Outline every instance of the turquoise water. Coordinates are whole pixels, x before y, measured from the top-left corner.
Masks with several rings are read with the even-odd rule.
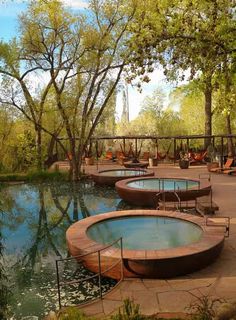
[[[57,257],[67,257],[68,253],[65,238],[66,229],[74,222],[95,214],[117,210],[120,203],[120,199],[113,188],[101,188],[87,182],[82,182],[76,184],[62,183],[16,185],[3,188],[0,193],[1,199],[0,204],[2,211],[0,215],[0,250],[3,255],[5,268],[4,272],[7,277],[7,284],[10,294],[9,304],[10,308],[9,319],[23,319],[28,316],[35,316],[42,320],[44,315],[58,307],[55,261]],[[99,293],[98,284],[95,280],[80,287],[71,286],[63,290],[63,303],[71,304],[91,298]],[[61,266],[61,276],[65,279],[71,279],[71,274],[74,277],[89,274],[83,268],[73,261]],[[104,279],[103,286],[104,292],[115,283],[110,280]]]
[[[100,175],[107,176],[115,176],[113,177],[125,176],[125,177],[127,176],[142,175],[146,173],[146,171],[140,170],[110,170],[112,171],[108,171],[100,172]]]
[[[87,234],[90,238],[97,242],[104,244],[108,244],[113,241],[121,237],[123,238],[123,245],[124,249],[137,250],[158,250],[178,247],[190,244],[198,241],[202,235],[202,229],[193,223],[177,219],[150,216],[144,217],[137,216],[133,217],[124,217],[111,219],[94,224],[88,229]]]
[[[141,179],[127,183],[127,186],[131,188],[141,189],[158,190],[183,190],[190,189],[196,187],[200,184],[196,181],[189,180],[167,179],[149,178],[151,179]]]

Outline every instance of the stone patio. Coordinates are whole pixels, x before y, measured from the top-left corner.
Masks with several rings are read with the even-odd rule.
[[[214,263],[203,269],[197,272],[180,277],[166,280],[138,279],[126,279],[121,283],[101,300],[94,302],[82,307],[85,313],[97,317],[110,315],[117,311],[119,307],[123,304],[123,300],[128,297],[136,303],[140,304],[140,309],[143,314],[148,315],[159,313],[183,313],[187,311],[187,307],[200,296],[205,295],[214,298],[220,298],[229,301],[236,300],[236,208],[236,178],[223,174],[211,174],[211,180],[213,191],[213,199],[219,206],[219,210],[215,216],[228,216],[231,218],[230,233],[230,237],[225,240],[225,246],[220,256]],[[178,177],[199,178],[199,174],[207,174],[207,170],[205,166],[197,166],[182,170],[172,165],[162,164],[150,169],[155,170],[155,175],[159,177]],[[97,166],[89,166],[84,168],[87,173],[97,172]],[[99,165],[99,169],[111,168],[111,165],[103,166]]]

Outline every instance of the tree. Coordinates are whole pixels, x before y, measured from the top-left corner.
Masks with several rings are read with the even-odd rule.
[[[31,121],[35,124],[35,129],[43,130],[52,136],[55,134],[47,129],[42,122],[42,116],[46,99],[51,88],[53,88],[55,97],[55,106],[65,129],[65,138],[69,143],[69,150],[63,145],[62,140],[55,138],[66,153],[70,152],[72,156],[70,163],[73,181],[78,179],[84,151],[97,126],[106,107],[114,92],[130,53],[125,46],[128,34],[127,29],[134,14],[135,6],[130,6],[123,0],[109,2],[101,0],[93,0],[90,4],[90,12],[88,16],[75,16],[65,9],[59,1],[55,0],[46,1],[40,0],[36,2],[32,1],[29,6],[26,14],[22,15],[20,24],[21,36],[20,42],[15,41],[10,44],[2,43],[0,55],[4,64],[0,70],[1,73],[19,82],[24,99],[24,103],[16,102],[15,96],[10,103],[20,110]],[[35,102],[25,81],[26,76],[37,71],[43,73],[50,79],[44,89],[39,104]],[[23,61],[26,69],[22,75],[20,75],[19,61]],[[31,111],[26,113],[26,109]]]
[[[205,134],[212,134],[212,94],[214,87],[215,74],[219,69],[223,72],[224,57],[226,53],[232,56],[236,49],[234,32],[236,23],[234,14],[235,4],[234,0],[213,0],[195,1],[189,0],[183,1],[175,0],[177,1],[170,0],[163,2],[149,1],[147,5],[142,3],[137,11],[135,28],[133,26],[133,37],[130,42],[133,50],[132,60],[133,64],[130,69],[131,75],[131,80],[138,74],[143,82],[147,76],[147,72],[152,71],[153,67],[156,63],[161,63],[169,80],[175,80],[183,77],[183,71],[190,71],[190,78],[200,78],[205,98]],[[206,139],[205,143],[206,145],[210,142]]]
[[[182,134],[193,135],[201,135],[204,131],[204,122],[198,120],[204,118],[204,95],[199,85],[198,81],[192,81],[187,84],[179,87],[174,90],[171,95],[171,100],[170,105],[174,104],[178,107],[179,111],[179,115],[182,123],[182,130],[183,130]]]
[[[161,89],[157,88],[151,95],[145,97],[142,103],[142,106],[139,114],[137,118],[132,121],[129,126],[130,134],[144,135],[167,136],[178,134],[179,135],[183,133],[178,112],[176,112],[172,109],[171,105],[165,109],[164,105],[165,95]]]

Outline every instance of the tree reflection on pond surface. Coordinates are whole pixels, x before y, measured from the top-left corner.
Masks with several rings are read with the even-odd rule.
[[[75,221],[100,213],[117,210],[120,199],[113,188],[102,188],[95,186],[90,182],[71,183],[62,184],[56,183],[12,185],[1,190],[1,206],[2,210],[1,223],[1,228],[4,262],[9,285],[12,293],[9,303],[11,312],[13,311],[12,319],[21,319],[26,316],[38,316],[40,320],[48,311],[57,307],[57,291],[55,267],[55,260],[58,256],[63,258],[68,256],[65,238],[66,229]],[[79,301],[83,301],[99,293],[97,282],[83,284],[81,288],[69,287],[62,293],[63,303],[74,304]],[[88,272],[72,261],[69,266],[66,262],[61,271],[65,280]],[[107,290],[115,281],[104,279],[103,290]]]

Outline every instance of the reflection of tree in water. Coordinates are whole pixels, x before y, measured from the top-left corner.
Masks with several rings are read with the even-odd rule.
[[[118,201],[119,201],[119,197],[116,192],[114,188],[106,187],[106,188],[94,185],[94,183],[90,181],[80,181],[73,184],[64,184],[56,188],[55,192],[59,197],[63,196],[67,196],[73,193],[73,198],[79,202],[79,206],[81,215],[84,218],[91,215],[99,213],[108,212],[106,211],[116,210],[116,206]],[[78,220],[77,218],[73,220]]]
[[[67,228],[75,221],[79,220],[80,214],[84,218],[91,215],[91,206],[95,211],[99,206],[99,200],[101,196],[103,201],[107,197],[112,200],[116,199],[114,190],[97,189],[90,183],[83,183],[65,184],[61,185],[57,184],[44,184],[19,186],[23,193],[15,187],[7,192],[8,196],[4,199],[7,204],[4,214],[5,218],[3,223],[5,228],[16,230],[26,224],[26,232],[31,235],[31,240],[18,256],[13,268],[12,279],[15,283],[14,287],[15,303],[14,310],[19,303],[25,297],[25,303],[31,304],[26,297],[32,297],[32,293],[26,290],[34,290],[36,296],[52,300],[51,306],[55,305],[57,301],[56,282],[54,266],[55,256],[66,256],[66,251],[65,233]],[[27,208],[28,202],[32,207]],[[18,196],[18,202],[10,197],[17,199]],[[23,315],[19,313],[19,319]],[[42,303],[43,310],[45,303]]]
[[[6,269],[3,262],[3,255],[4,247],[2,233],[2,225],[1,216],[0,217],[0,319],[4,319],[3,320],[8,318],[8,303],[10,298],[11,292],[9,286],[8,280],[8,276],[6,272]],[[2,212],[0,212],[0,216],[1,214],[2,216]]]
[[[3,228],[3,219],[4,213],[2,210],[2,203],[0,203],[0,254],[0,319],[4,319],[2,320],[8,319],[8,314],[9,316],[8,309],[8,304],[11,296],[11,292],[10,287],[8,276],[4,262],[4,242],[2,230]],[[0,187],[1,191],[2,187]]]
[[[80,213],[84,219],[91,215],[91,207],[94,212],[99,206],[101,201],[103,205],[107,199],[106,208],[108,212],[110,204],[115,205],[118,197],[113,189],[101,188],[94,187],[93,183],[83,182],[79,183],[65,184],[47,184],[29,185],[27,188],[23,185],[24,195],[21,200],[25,204],[30,197],[30,188],[37,195],[35,196],[34,210],[37,202],[38,204],[38,211],[31,214],[25,207],[20,205],[19,202],[10,200],[12,194],[8,193],[5,202],[9,204],[6,207],[7,213],[4,222],[5,228],[14,225],[16,229],[22,223],[28,222],[28,232],[32,233],[30,247],[26,249],[20,259],[22,266],[33,268],[37,260],[37,255],[40,254],[46,256],[50,250],[56,256],[62,256],[61,248],[65,248],[65,231],[74,221],[78,221]],[[13,189],[13,196],[16,196],[16,191]],[[23,215],[23,220],[18,218]],[[70,215],[70,210],[72,213],[72,218]],[[8,213],[11,213],[10,218]]]
[[[140,209],[144,209],[145,207],[141,206],[137,206],[131,205],[127,203],[123,200],[120,200],[118,204],[117,205],[116,209],[117,211],[128,210],[132,210],[136,209],[136,210]],[[146,209],[150,209],[151,208],[147,208],[146,206]]]

